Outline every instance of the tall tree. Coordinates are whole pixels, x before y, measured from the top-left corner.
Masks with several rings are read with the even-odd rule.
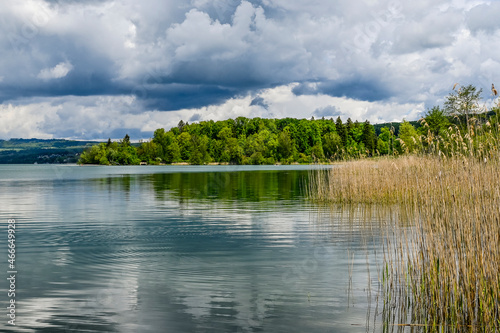
[[[394,137],[393,132],[390,131],[388,127],[383,127],[379,136],[378,137],[377,144],[377,148],[380,154],[384,155],[387,154],[393,154],[393,149]]]
[[[352,132],[354,128],[354,124],[351,119],[352,118],[348,118],[345,125],[346,130],[348,137],[351,136],[352,138]]]
[[[446,115],[445,111],[438,106],[436,106],[431,109],[427,111],[426,115],[424,117],[425,121],[429,127],[428,130],[435,136],[439,135],[440,131],[446,129],[451,125]],[[424,130],[425,130],[425,127],[420,127]],[[422,134],[427,134],[426,132]]]
[[[341,138],[338,134],[334,132],[330,132],[330,133],[325,134],[323,138],[323,148],[325,155],[328,159],[333,159],[331,158],[339,157],[343,147],[343,144]]]
[[[469,123],[469,116],[472,114],[478,113],[480,110],[479,102],[482,89],[478,90],[475,86],[471,85],[462,86],[448,95],[444,104],[445,109],[448,115],[454,115],[465,116],[467,126]]]
[[[403,122],[400,126],[399,132],[399,136],[400,140],[404,142],[404,147],[400,147],[400,153],[404,152],[413,153],[418,149],[419,145],[419,136],[414,126],[405,120]]]
[[[340,116],[336,119],[336,123],[335,124],[337,133],[339,136],[344,147],[346,146],[347,142],[348,135],[347,130],[342,122]]]
[[[164,159],[166,163],[175,163],[180,161],[181,159],[181,155],[179,146],[176,140],[173,140],[171,144],[167,146],[167,147],[164,153]]]
[[[210,162],[210,156],[208,152],[208,146],[209,140],[206,135],[201,136],[193,135],[191,139],[192,141],[192,151],[189,158],[189,163],[196,165],[206,164],[206,163]]]
[[[192,142],[191,135],[187,132],[182,132],[177,138],[178,143],[180,152],[181,158],[183,161],[187,161],[190,159],[192,147]]]
[[[186,125],[182,119],[181,119],[178,124],[177,127],[180,133],[181,132],[182,132],[184,128]]]
[[[130,146],[130,138],[128,134],[126,134],[121,142],[121,146],[123,147],[127,147]]]
[[[377,138],[374,127],[372,126],[368,120],[366,120],[362,127],[362,129],[361,142],[364,144],[365,148],[370,156],[374,153],[376,146],[376,142]]]
[[[294,144],[290,136],[288,129],[286,126],[285,130],[278,135],[278,159],[280,160],[287,159],[291,156],[292,156],[294,148]]]

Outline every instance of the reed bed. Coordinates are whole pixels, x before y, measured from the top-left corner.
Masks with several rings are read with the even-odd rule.
[[[311,175],[309,194],[312,200],[325,203],[354,204],[373,204],[382,208],[389,205],[398,207],[399,222],[406,222],[397,231],[389,227],[385,246],[384,264],[380,278],[383,286],[384,302],[383,320],[385,331],[401,331],[409,327],[411,331],[450,332],[500,332],[500,155],[489,152],[487,157],[462,154],[448,157],[444,154],[352,161],[327,171],[319,171]]]

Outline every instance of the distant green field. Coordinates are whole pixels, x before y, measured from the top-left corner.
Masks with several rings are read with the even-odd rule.
[[[20,148],[0,148],[0,152],[5,151],[20,151],[24,149]]]
[[[11,139],[9,140],[0,140],[0,164],[31,164],[36,163],[40,164],[51,163],[76,163],[81,153],[88,147],[97,143],[94,141],[76,141],[60,139],[52,139],[48,140],[38,139]]]

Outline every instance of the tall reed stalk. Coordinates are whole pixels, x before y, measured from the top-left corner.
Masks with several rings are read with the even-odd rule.
[[[382,280],[384,287],[384,308],[383,317],[386,331],[402,331],[403,327],[434,332],[456,332],[469,331],[496,332],[500,330],[500,155],[497,150],[490,149],[478,156],[478,147],[474,148],[474,153],[469,153],[471,142],[464,141],[465,147],[460,140],[456,142],[462,153],[438,154],[346,162],[339,167],[312,174],[309,192],[311,199],[320,202],[351,204],[377,204],[382,208],[392,204],[398,206],[399,220],[407,223],[411,228],[402,227],[395,237],[388,236],[386,240]]]

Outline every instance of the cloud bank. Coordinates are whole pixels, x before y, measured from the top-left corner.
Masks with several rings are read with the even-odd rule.
[[[151,137],[154,128],[175,126],[179,120],[196,121],[243,116],[278,117],[340,117],[377,122],[418,118],[427,108],[441,103],[455,82],[476,84],[487,92],[499,73],[500,30],[498,1],[426,0],[417,3],[385,0],[369,0],[353,3],[337,0],[257,0],[253,1],[205,0],[146,0],[139,3],[131,0],[96,0],[90,1],[33,0],[3,3],[0,10],[0,46],[4,53],[0,60],[0,138],[21,137],[58,137],[81,139],[119,138],[128,132],[135,139]],[[487,100],[492,98],[486,92],[483,97]]]

